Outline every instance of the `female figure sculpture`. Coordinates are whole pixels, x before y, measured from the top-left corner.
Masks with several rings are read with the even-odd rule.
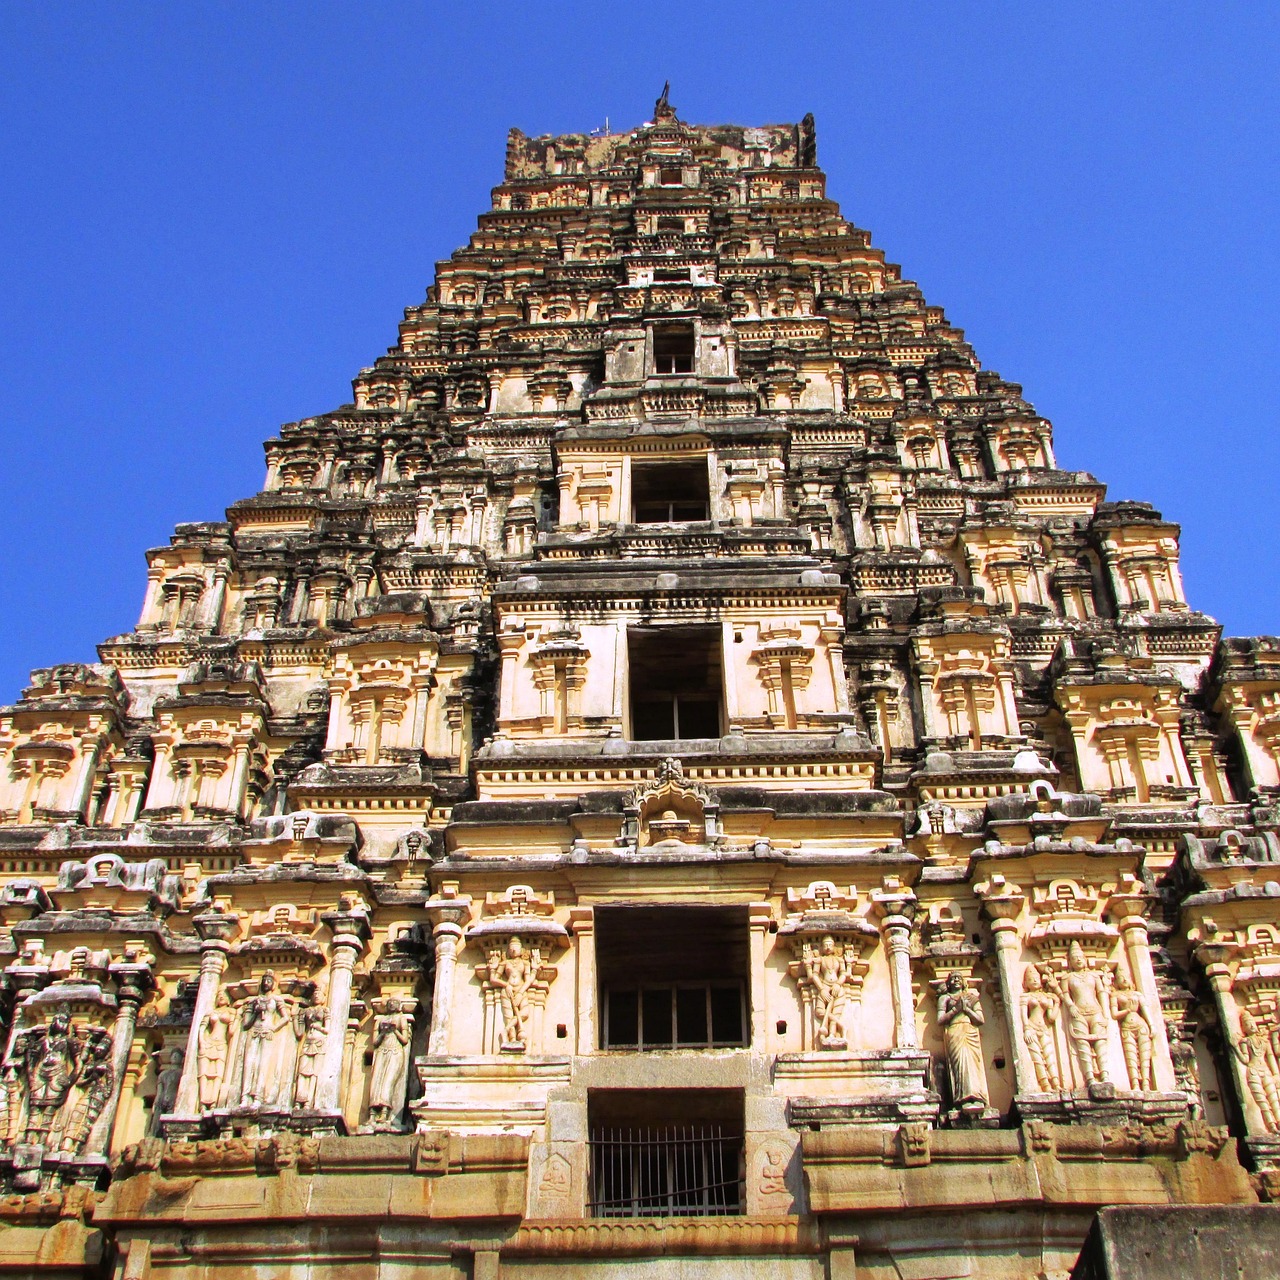
[[[242,1034],[244,1045],[241,1104],[255,1106],[276,1102],[280,1090],[284,1061],[283,1034],[291,1021],[286,1003],[276,989],[275,974],[269,971],[260,980],[258,993],[244,1003],[241,1014]]]
[[[293,1018],[293,1029],[298,1041],[298,1061],[293,1101],[297,1108],[309,1109],[315,1106],[319,1070],[324,1056],[328,1035],[329,1010],[320,1000],[314,983],[310,988],[307,1004],[296,1011]]]
[[[959,1107],[972,1103],[985,1104],[988,1100],[979,1029],[984,1021],[978,991],[969,988],[963,975],[953,970],[948,976],[945,989],[939,1000],[938,1023],[943,1028],[946,1059],[954,1104]]]
[[[1021,1001],[1025,1045],[1034,1070],[1038,1087],[1045,1092],[1058,1092],[1061,1088],[1061,1082],[1057,1071],[1053,1029],[1058,1017],[1058,998],[1052,993],[1044,990],[1040,974],[1034,966],[1027,966],[1024,977],[1024,991]]]
[[[1261,1115],[1265,1127],[1268,1132],[1276,1132],[1280,1124],[1280,1093],[1277,1082],[1280,1071],[1268,1036],[1259,1026],[1253,1014],[1245,1010],[1240,1016],[1241,1037],[1234,1047],[1237,1056],[1245,1067],[1246,1083]]]
[[[407,1082],[412,1029],[411,1002],[392,1002],[386,1013],[376,1019],[372,1040],[373,1048],[373,1068],[370,1086],[369,1117],[370,1125],[376,1129],[396,1128]]]
[[[232,1019],[230,1002],[226,989],[218,988],[213,1009],[205,1016],[198,1035],[197,1048],[198,1093],[201,1110],[209,1110],[217,1106],[226,1068]]]
[[[1155,1086],[1152,1058],[1152,1038],[1154,1030],[1146,1003],[1123,972],[1117,973],[1111,1000],[1112,1014],[1118,1025],[1131,1089],[1138,1091],[1153,1091]]]

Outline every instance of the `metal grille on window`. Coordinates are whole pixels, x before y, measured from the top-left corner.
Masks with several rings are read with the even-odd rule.
[[[743,1137],[717,1124],[692,1124],[645,1128],[594,1128],[591,1133],[591,1216],[602,1217],[724,1216],[741,1213],[743,1200]]]

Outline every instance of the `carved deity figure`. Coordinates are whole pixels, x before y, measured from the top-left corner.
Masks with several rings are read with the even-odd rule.
[[[61,1148],[64,1153],[78,1154],[89,1136],[95,1122],[110,1098],[114,1082],[114,1074],[111,1060],[113,1047],[111,1037],[100,1029],[92,1029],[85,1047],[78,1079],[79,1094],[65,1125]]]
[[[939,997],[938,1022],[943,1031],[945,1053],[954,1104],[958,1107],[973,1103],[986,1104],[988,1097],[981,1049],[980,1028],[985,1020],[980,1004],[979,992],[969,987],[964,976],[956,970],[948,975],[945,989]]]
[[[372,1036],[373,1058],[369,1100],[369,1123],[376,1129],[396,1128],[398,1115],[403,1105],[409,1065],[410,1047],[413,1030],[410,1003],[392,1004],[385,1014],[376,1019]]]
[[[529,991],[536,978],[539,965],[537,951],[527,954],[519,937],[512,937],[504,953],[496,949],[490,954],[488,967],[489,981],[499,992],[499,1001],[503,1020],[499,1037],[501,1049],[522,1052],[525,1048],[525,1026],[528,1014]]]
[[[1052,975],[1054,989],[1062,999],[1065,1008],[1067,1037],[1080,1072],[1086,1084],[1105,1080],[1105,1062],[1110,1004],[1107,981],[1102,973],[1089,967],[1084,951],[1078,942],[1072,942],[1068,954],[1068,968],[1065,975]]]
[[[297,1010],[293,1017],[293,1031],[298,1040],[298,1057],[294,1095],[294,1103],[297,1108],[310,1109],[316,1105],[318,1077],[327,1044],[329,1011],[321,1001],[313,984],[309,992],[308,1003]]]
[[[1178,1088],[1186,1092],[1190,1102],[1190,1114],[1192,1119],[1199,1119],[1203,1117],[1203,1106],[1198,1063],[1193,1039],[1179,1037],[1171,1040],[1170,1049],[1176,1084]]]
[[[241,1012],[242,1039],[244,1043],[241,1098],[242,1105],[256,1106],[275,1102],[280,1090],[286,1047],[284,1037],[291,1021],[287,1004],[276,989],[275,975],[269,971],[260,980],[258,993],[244,1002]]]
[[[1155,1087],[1152,1053],[1152,1042],[1154,1028],[1146,1002],[1121,970],[1116,976],[1114,989],[1111,994],[1111,1009],[1118,1026],[1131,1089],[1137,1091],[1153,1091]]]
[[[816,1022],[815,1043],[823,1048],[844,1048],[847,1042],[843,1019],[846,1005],[855,983],[855,976],[852,971],[853,956],[850,948],[838,944],[832,935],[825,935],[817,950],[805,945],[804,972],[813,992]]]
[[[1274,1133],[1280,1126],[1280,1087],[1278,1081],[1280,1070],[1268,1034],[1259,1027],[1257,1019],[1248,1010],[1240,1014],[1240,1038],[1233,1047],[1245,1069],[1246,1083],[1260,1113],[1266,1130]]]
[[[164,1115],[172,1113],[175,1105],[183,1070],[184,1053],[176,1048],[171,1051],[167,1066],[158,1071],[156,1090],[148,1130],[150,1136],[161,1136],[161,1120]]]
[[[198,1035],[197,1046],[197,1064],[199,1105],[202,1110],[209,1110],[217,1106],[226,1069],[233,1016],[227,991],[220,988],[216,994],[214,1007],[204,1018]]]
[[[1028,1055],[1031,1061],[1039,1089],[1043,1092],[1057,1092],[1062,1088],[1057,1070],[1053,1028],[1058,1019],[1059,1003],[1057,996],[1045,990],[1039,973],[1034,966],[1028,966],[1024,975],[1024,992],[1021,999],[1024,1039]]]
[[[28,1109],[25,1142],[44,1145],[56,1118],[79,1075],[82,1046],[71,1028],[70,1017],[65,1009],[58,1009],[47,1024],[22,1033],[14,1047],[26,1066]]]

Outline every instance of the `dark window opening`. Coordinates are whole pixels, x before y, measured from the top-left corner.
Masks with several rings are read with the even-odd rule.
[[[666,283],[689,282],[691,278],[691,269],[687,267],[679,268],[670,268],[660,267],[654,269],[653,278],[655,283]],[[690,361],[692,361],[692,353],[690,353]]]
[[[678,906],[620,906],[596,908],[595,916],[601,1011],[601,1040],[603,1049],[643,1051],[743,1047],[748,1043],[748,922],[745,908]]]
[[[701,458],[693,462],[633,463],[631,471],[633,522],[642,524],[705,521],[709,518],[709,478],[706,459]]]
[[[693,372],[695,359],[695,341],[694,326],[688,322],[655,326],[653,335],[655,372],[660,375],[687,374]]]
[[[631,739],[637,741],[659,741],[721,737],[722,680],[719,631],[714,628],[661,627],[632,629],[628,636]]]
[[[660,185],[667,186],[683,186],[683,170],[680,168],[662,168],[659,173],[659,179]]]
[[[588,1124],[590,1137],[589,1214],[594,1217],[630,1218],[685,1216],[721,1216],[741,1213],[744,1200],[744,1104],[741,1090],[654,1089],[650,1090],[590,1090],[588,1094]]]
[[[657,220],[657,229],[658,233],[674,232],[683,234],[685,229],[685,222],[683,218],[674,216],[659,216]]]

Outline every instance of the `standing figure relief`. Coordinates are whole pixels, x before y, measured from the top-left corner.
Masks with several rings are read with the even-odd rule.
[[[328,1038],[329,1012],[318,991],[315,983],[309,985],[306,1003],[293,1013],[292,1030],[298,1041],[296,1078],[293,1095],[294,1107],[311,1110],[316,1104],[319,1073],[322,1065]]]
[[[1118,1025],[1130,1087],[1133,1091],[1154,1091],[1156,1086],[1153,1067],[1152,1046],[1155,1029],[1147,1002],[1134,987],[1122,970],[1116,976],[1114,989],[1111,993],[1111,1012]]]
[[[1059,1092],[1062,1086],[1057,1064],[1055,1029],[1059,1014],[1059,998],[1055,993],[1046,990],[1039,971],[1032,965],[1025,969],[1021,1001],[1024,1041],[1035,1074],[1037,1085],[1042,1092]]]
[[[291,1076],[288,1066],[289,1046],[286,1038],[291,1030],[291,1018],[288,1004],[278,990],[274,973],[268,970],[259,981],[257,994],[243,1001],[240,1011],[240,1037],[242,1044],[240,1105],[253,1107],[275,1105],[288,1106],[290,1100],[286,1095]]]
[[[373,1059],[369,1095],[368,1126],[376,1131],[399,1131],[399,1118],[405,1099],[413,1031],[412,1011],[415,1002],[391,1000],[385,1012],[376,1018],[371,1039]]]
[[[1265,1129],[1269,1132],[1280,1132],[1280,1067],[1270,1037],[1252,1013],[1246,1010],[1240,1013],[1240,1037],[1233,1047],[1244,1068],[1247,1087],[1260,1113]]]
[[[1066,974],[1051,973],[1049,977],[1054,991],[1060,998],[1066,1014],[1066,1032],[1069,1045],[1083,1080],[1088,1084],[1106,1081],[1105,1063],[1110,1021],[1110,995],[1108,982],[1102,971],[1090,968],[1083,949],[1078,942],[1072,942],[1069,949]]]
[[[225,989],[219,988],[213,1008],[204,1018],[197,1037],[197,1067],[199,1104],[202,1111],[207,1111],[219,1106],[227,1069],[230,1042],[234,1017],[229,996]]]
[[[945,988],[939,995],[937,1021],[943,1032],[945,1054],[954,1105],[961,1108],[969,1104],[987,1104],[988,1096],[982,1053],[980,1028],[986,1020],[980,1005],[980,991],[970,988],[963,973],[953,970],[947,977]]]
[[[5,1104],[2,1116],[5,1140],[36,1145],[74,1156],[81,1153],[94,1125],[111,1098],[115,1083],[112,1036],[99,1026],[73,1026],[68,1009],[59,1006],[46,1023],[16,1033],[3,1066]]]
[[[538,948],[527,953],[520,937],[511,937],[505,950],[496,947],[489,953],[488,982],[498,993],[502,1019],[499,1031],[499,1043],[502,1050],[520,1052],[526,1049],[526,1027],[529,1010],[529,993],[541,966],[541,957]]]
[[[806,942],[803,953],[803,973],[813,993],[815,1022],[815,1043],[822,1048],[843,1048],[847,1046],[847,1033],[845,1025],[846,1007],[857,990],[857,977],[852,969],[857,957],[857,950],[836,942],[833,935],[825,935],[816,949]]]

